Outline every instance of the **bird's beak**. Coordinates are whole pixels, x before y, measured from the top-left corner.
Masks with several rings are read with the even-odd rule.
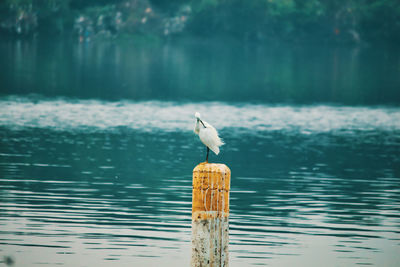
[[[205,124],[203,122],[200,118],[197,118],[197,121],[200,122],[203,126],[204,127],[206,128]]]

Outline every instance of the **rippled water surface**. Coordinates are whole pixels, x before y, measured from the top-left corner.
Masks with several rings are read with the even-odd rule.
[[[219,130],[226,144],[218,157],[211,155],[211,161],[226,163],[232,170],[230,209],[230,266],[359,266],[400,266],[400,107],[386,102],[371,106],[362,102],[352,106],[345,103],[353,101],[350,95],[342,101],[320,101],[322,94],[310,99],[313,103],[278,101],[228,101],[218,96],[211,102],[203,98],[196,102],[196,94],[185,100],[178,98],[179,90],[166,97],[153,97],[157,92],[140,97],[136,94],[109,99],[102,93],[95,97],[94,89],[72,97],[61,88],[57,91],[50,89],[67,83],[68,74],[58,72],[60,66],[53,66],[46,55],[41,63],[49,72],[44,91],[29,89],[37,86],[40,70],[32,71],[32,66],[40,66],[28,57],[25,65],[21,58],[32,48],[8,44],[15,60],[11,68],[16,78],[0,76],[2,95],[0,99],[0,259],[3,265],[11,258],[17,266],[190,266],[192,169],[205,158],[205,149],[192,131],[195,111],[200,111],[205,119]],[[179,64],[187,61],[187,50],[167,50],[162,63],[173,61],[170,75],[175,70],[185,73]],[[153,87],[144,82],[146,75],[130,79],[123,75],[128,72],[123,63],[114,63],[122,68],[121,79],[148,89]],[[366,94],[371,101],[378,89],[356,93],[356,98]],[[64,59],[63,49],[57,46],[48,52]],[[81,68],[99,66],[83,56]],[[393,89],[398,77],[391,76],[385,85]],[[351,70],[360,74],[361,63],[356,60]],[[387,97],[395,100],[398,92],[389,90]],[[313,86],[322,88],[326,77]],[[284,54],[289,63],[296,56]],[[137,64],[147,62],[147,53]],[[283,81],[297,78],[288,74]],[[339,95],[352,85],[346,84]],[[152,64],[142,71],[153,70]],[[208,65],[203,65],[192,65],[195,69]]]
[[[213,161],[226,163],[232,170],[231,212],[230,221],[230,257],[232,266],[255,265],[318,265],[329,262],[337,266],[359,265],[396,266],[399,262],[400,234],[400,169],[400,108],[359,108],[327,106],[300,106],[237,105],[218,103],[120,102],[36,99],[16,97],[7,97],[0,100],[1,152],[0,156],[1,214],[0,246],[2,255],[12,255],[21,266],[40,264],[76,266],[110,265],[109,261],[117,261],[119,266],[138,264],[153,266],[162,263],[169,266],[188,265],[190,254],[191,194],[191,172],[195,164],[204,159],[204,149],[192,132],[193,111],[203,109],[209,114],[219,114],[209,118],[210,123],[218,125],[226,144],[220,157],[212,157]]]

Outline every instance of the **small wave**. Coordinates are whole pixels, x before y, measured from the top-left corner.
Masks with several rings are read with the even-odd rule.
[[[194,123],[194,113],[198,111],[203,114],[204,119],[215,125],[217,129],[222,130],[226,129],[249,132],[274,131],[293,131],[297,133],[308,134],[331,132],[338,133],[360,131],[400,131],[400,107],[355,107],[322,105],[312,106],[305,106],[246,104],[232,104],[217,102],[207,102],[193,103],[150,101],[135,102],[129,101],[109,102],[97,100],[45,99],[12,96],[0,98],[0,126],[14,130],[21,130],[27,128],[44,128],[59,131],[110,131],[121,128],[126,128],[141,131],[191,131]]]

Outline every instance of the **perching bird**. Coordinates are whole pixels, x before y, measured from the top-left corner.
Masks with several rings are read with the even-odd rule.
[[[219,138],[218,133],[215,128],[208,123],[200,119],[200,113],[196,112],[195,114],[196,120],[197,118],[194,130],[195,133],[198,134],[200,139],[207,148],[207,151],[206,162],[208,162],[209,151],[210,149],[217,155],[218,155],[220,150],[219,147],[223,145],[223,141]]]

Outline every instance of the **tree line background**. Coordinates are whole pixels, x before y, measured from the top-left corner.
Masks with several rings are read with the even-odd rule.
[[[175,36],[190,35],[211,37],[218,36],[225,36],[247,41],[284,40],[290,42],[337,42],[341,43],[382,42],[400,43],[400,1],[395,0],[233,0],[75,0],[3,0],[0,4],[0,34],[21,38],[39,35],[64,36],[78,36],[82,39],[110,38],[145,35],[173,38]]]

